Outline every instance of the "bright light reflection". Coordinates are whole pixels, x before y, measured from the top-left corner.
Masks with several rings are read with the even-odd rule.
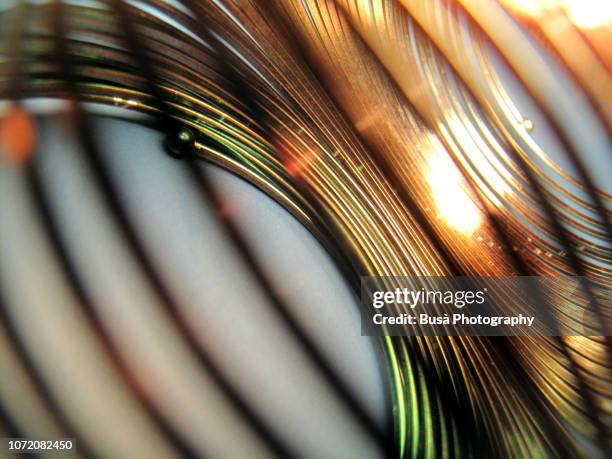
[[[489,200],[497,205],[501,204],[497,196],[503,196],[507,194],[509,190],[508,185],[498,171],[503,170],[503,166],[497,158],[489,152],[481,149],[479,144],[475,143],[475,138],[467,130],[464,124],[454,115],[448,118],[447,122],[451,130],[465,150],[471,152],[469,156],[470,167],[477,173],[471,176],[482,185]]]
[[[541,16],[546,12],[559,8],[563,9],[575,25],[582,28],[596,28],[612,23],[612,1],[606,0],[502,0],[511,9],[516,12],[528,15],[536,19]]]
[[[452,227],[462,233],[470,235],[477,229],[481,222],[481,216],[477,207],[470,198],[462,186],[462,177],[455,165],[449,157],[445,155],[437,154],[430,159],[430,170],[427,176],[427,181],[431,188],[436,207],[438,212],[438,216],[443,219]]]
[[[551,3],[544,0],[503,0],[504,4],[513,11],[535,17],[540,15],[544,9],[544,3]]]
[[[608,24],[612,22],[612,2],[608,0],[561,0],[563,6],[573,23],[582,28],[596,28]]]

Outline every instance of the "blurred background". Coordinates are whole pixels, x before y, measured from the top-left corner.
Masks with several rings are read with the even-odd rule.
[[[612,422],[611,300],[612,94],[612,3],[604,1],[528,0],[249,0],[13,1],[0,4],[0,430],[4,437],[76,438],[76,456],[114,458],[184,457],[241,458],[268,457],[342,458],[407,457],[610,457]],[[540,305],[565,329],[576,328],[575,319],[563,313],[568,305],[582,310],[589,336],[537,337],[362,337],[359,310],[360,275],[450,276],[582,276],[589,280],[578,293],[561,289]]]

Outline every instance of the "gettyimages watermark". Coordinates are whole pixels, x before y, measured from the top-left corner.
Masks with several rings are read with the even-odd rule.
[[[585,278],[568,276],[540,277],[386,277],[372,276],[361,278],[361,305],[362,335],[411,336],[602,336],[610,328],[598,316],[587,292],[594,293],[597,302],[609,302],[609,295],[588,282]]]

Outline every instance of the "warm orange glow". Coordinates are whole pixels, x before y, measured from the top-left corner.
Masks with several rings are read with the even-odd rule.
[[[317,159],[317,155],[313,152],[309,152],[296,157],[290,158],[285,162],[284,166],[287,173],[292,177],[297,179],[302,176],[304,171]]]
[[[430,161],[430,170],[427,176],[427,181],[431,188],[436,207],[438,212],[438,216],[446,221],[450,226],[464,234],[470,235],[477,229],[481,222],[481,216],[477,207],[462,186],[462,177],[455,165],[450,158],[444,155],[435,155]]]
[[[582,28],[597,28],[612,23],[612,2],[608,0],[503,0],[503,3],[510,9],[516,13],[527,15],[535,19],[539,18],[546,12],[560,9],[564,11],[575,25]]]
[[[544,0],[503,0],[503,3],[511,10],[516,13],[524,14],[528,16],[536,17],[540,15],[543,11],[545,7],[544,3],[551,3]]]
[[[13,106],[6,110],[4,114],[0,119],[0,155],[9,162],[16,165],[25,163],[30,157],[34,148],[36,136],[35,125],[29,113],[22,108]]]

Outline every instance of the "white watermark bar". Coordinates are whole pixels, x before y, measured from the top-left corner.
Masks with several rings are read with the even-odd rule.
[[[609,324],[602,322],[608,318],[596,314],[610,304],[610,292],[589,282],[585,278],[565,276],[545,277],[391,277],[374,276],[361,278],[361,302],[362,336],[382,335],[389,336],[604,336],[610,328]]]
[[[36,438],[12,438],[2,437],[0,440],[0,453],[5,454],[28,454],[26,455],[39,454],[45,455],[53,454],[72,453],[76,452],[76,442],[75,438],[48,439]]]

